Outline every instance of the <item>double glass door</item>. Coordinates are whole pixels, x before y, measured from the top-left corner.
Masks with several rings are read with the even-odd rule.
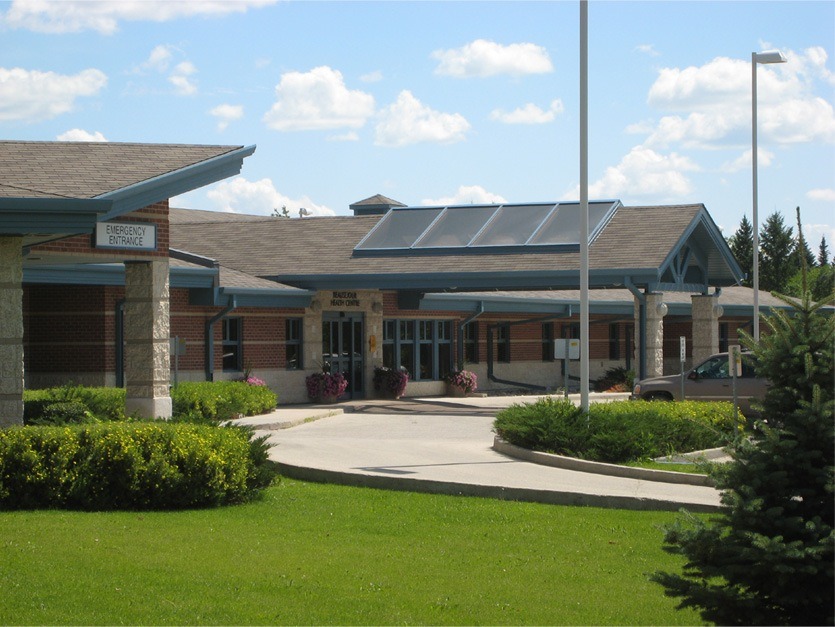
[[[350,398],[360,398],[364,396],[363,358],[364,338],[364,331],[362,314],[325,314],[323,321],[322,345],[323,363],[328,365],[332,373],[341,372],[349,383],[345,395]]]

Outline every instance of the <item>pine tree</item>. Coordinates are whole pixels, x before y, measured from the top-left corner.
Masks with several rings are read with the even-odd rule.
[[[767,291],[776,291],[784,294],[789,281],[794,274],[797,268],[795,264],[793,231],[792,227],[786,226],[782,215],[778,212],[773,212],[767,219],[760,232],[760,289]]]
[[[800,272],[804,262],[808,269],[816,265],[816,258],[810,249],[806,240],[802,233],[798,232],[798,236],[794,243],[793,258],[794,268],[796,272]],[[800,209],[799,205],[796,209],[798,220],[798,224],[800,224]]]
[[[822,236],[819,248],[818,256],[817,260],[818,266],[824,266],[829,265],[829,253],[827,244],[825,236]]]
[[[811,301],[804,276],[802,299],[780,298],[793,309],[792,316],[781,310],[764,319],[770,330],[757,345],[749,335],[743,341],[754,351],[757,373],[772,382],[763,404],[763,418],[751,435],[730,446],[733,461],[714,473],[717,485],[722,491],[722,509],[718,517],[708,522],[694,517],[679,520],[665,531],[666,549],[687,556],[683,574],[656,573],[651,578],[665,587],[667,595],[681,597],[680,607],[698,607],[704,619],[720,624],[791,625],[831,625],[835,620],[835,497],[835,432],[833,421],[833,340],[835,336],[835,318]]]
[[[746,277],[742,284],[749,287],[752,285],[753,269],[753,227],[744,214],[737,231],[728,239],[729,246],[736,260]]]

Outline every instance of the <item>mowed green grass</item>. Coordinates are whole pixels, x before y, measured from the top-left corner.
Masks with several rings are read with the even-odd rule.
[[[60,511],[0,512],[0,624],[178,625],[313,624],[593,624],[664,625],[700,623],[697,613],[679,610],[646,575],[658,569],[679,569],[680,560],[663,552],[659,526],[672,520],[675,514],[558,506],[365,489],[284,480],[266,491],[263,500],[243,506],[180,512],[87,513]]]

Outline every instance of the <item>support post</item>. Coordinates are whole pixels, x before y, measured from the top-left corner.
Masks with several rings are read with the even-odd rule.
[[[0,238],[0,427],[23,425],[24,354],[23,340],[22,236],[5,236]]]

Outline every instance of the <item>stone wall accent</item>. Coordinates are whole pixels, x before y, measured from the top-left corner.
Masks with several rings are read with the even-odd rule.
[[[664,374],[663,346],[664,333],[663,314],[658,311],[659,307],[663,302],[663,294],[659,293],[644,294],[646,311],[646,332],[645,355],[646,362],[645,369],[646,378],[661,376]],[[636,297],[635,302],[635,349],[639,352],[640,346],[640,327],[639,312],[640,302]],[[639,353],[636,359],[640,362],[642,357]]]
[[[23,424],[24,355],[23,350],[23,337],[22,236],[2,236],[0,240],[0,427]]]
[[[167,418],[171,416],[172,406],[169,392],[170,368],[169,270],[168,258],[145,262],[125,262],[126,275],[124,336],[125,340],[125,376],[127,393],[126,414],[137,413],[144,417],[155,418]]]
[[[718,304],[718,295],[691,295],[692,309],[692,363],[697,364],[719,351],[719,318],[722,312]]]

